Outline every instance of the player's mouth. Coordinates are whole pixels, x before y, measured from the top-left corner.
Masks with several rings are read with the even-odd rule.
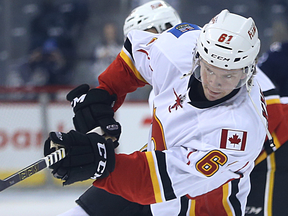
[[[213,101],[218,99],[221,98],[222,94],[222,92],[216,91],[211,90],[208,86],[206,86],[206,89],[205,93],[206,91],[205,95],[206,97],[209,101]]]
[[[208,87],[207,86],[208,93],[212,96],[214,97],[220,95],[221,93],[222,92],[217,92],[212,90]]]

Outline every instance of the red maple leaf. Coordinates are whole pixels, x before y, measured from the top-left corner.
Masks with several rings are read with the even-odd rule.
[[[238,145],[241,141],[241,140],[237,134],[234,134],[233,136],[229,138],[230,143],[233,144],[237,144]]]

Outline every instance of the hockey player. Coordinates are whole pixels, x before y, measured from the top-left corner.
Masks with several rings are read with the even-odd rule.
[[[69,155],[61,162],[52,167],[55,176],[64,180],[64,184],[69,184],[96,176],[95,186],[121,196],[131,201],[146,205],[156,203],[152,208],[153,215],[176,215],[187,212],[197,215],[243,215],[249,188],[249,175],[253,167],[253,163],[260,151],[265,138],[266,113],[264,100],[257,85],[252,85],[255,62],[260,46],[257,29],[252,19],[247,19],[224,10],[201,29],[197,26],[186,23],[178,25],[157,38],[151,33],[136,31],[129,33],[123,49],[116,59],[99,78],[100,87],[91,90],[75,104],[75,116],[90,105],[89,101],[98,94],[108,96],[98,99],[100,105],[111,105],[107,91],[118,96],[112,109],[117,110],[125,98],[125,94],[147,83],[151,84],[155,91],[153,124],[147,152],[136,152],[130,155],[114,155],[112,142],[94,133],[86,135],[71,131],[67,134],[51,132],[50,139],[66,148]],[[49,139],[45,144],[45,154],[51,152]]]
[[[117,58],[100,77],[100,88],[88,91],[84,100],[79,100],[75,107],[76,116],[92,97],[107,90],[112,94],[117,94],[117,101],[113,107],[115,111],[122,103],[126,93],[148,82],[153,85],[156,94],[153,127],[149,144],[149,152],[136,152],[131,155],[114,155],[112,140],[106,141],[95,133],[85,135],[72,131],[67,134],[59,133],[50,133],[50,139],[66,147],[68,152],[68,157],[52,168],[54,175],[64,180],[64,185],[92,177],[95,170],[95,186],[120,195],[129,200],[143,204],[149,204],[166,201],[152,209],[153,215],[167,215],[175,211],[179,212],[180,203],[187,203],[185,211],[193,210],[195,214],[225,215],[229,212],[235,215],[243,215],[247,195],[249,191],[249,174],[253,166],[253,162],[260,151],[265,137],[265,106],[257,85],[252,86],[252,74],[255,69],[255,59],[260,47],[257,30],[252,19],[246,19],[224,10],[200,31],[199,27],[186,23],[175,27],[155,39],[155,35],[142,32],[133,32],[129,34],[122,51]],[[87,157],[80,159],[84,151],[90,152],[92,148],[95,155],[84,161]],[[50,151],[49,140],[45,143],[46,153]],[[194,62],[186,58],[194,52]],[[250,95],[256,107],[255,111],[248,96]],[[241,51],[237,46],[237,40],[241,40]],[[261,111],[264,116],[258,116],[257,109]],[[194,76],[189,79],[191,68]],[[210,120],[209,127],[205,127],[207,120]],[[118,82],[120,76],[125,84]],[[115,158],[116,166],[112,173]],[[216,202],[208,202],[211,198]],[[237,22],[237,32],[234,27]],[[200,70],[194,71],[195,66]],[[82,151],[75,151],[76,147]],[[168,48],[167,44],[173,47]]]
[[[132,214],[139,216],[150,215],[150,210],[149,206],[145,206],[135,203],[129,201],[119,196],[114,195],[107,192],[101,189],[92,186],[85,191],[76,201],[79,206],[72,209],[65,213],[61,214],[61,216],[70,216],[76,214],[76,215],[83,214],[80,212],[84,211],[90,215],[104,216],[107,215],[122,216],[120,215],[127,216]],[[126,39],[128,32],[132,30],[141,30],[150,32],[155,33],[161,33],[166,30],[182,22],[176,10],[164,1],[159,1],[155,0],[144,4],[134,9],[125,20],[123,28],[124,38]],[[84,216],[86,214],[83,212]]]
[[[272,202],[264,200],[265,190],[270,192],[269,193],[268,197],[274,197],[270,200],[274,200],[278,197],[281,198],[283,193],[276,192],[274,194],[272,188],[277,184],[273,184],[274,174],[276,168],[274,155],[274,162],[270,158],[268,164],[264,159],[268,156],[269,159],[272,149],[265,143],[265,147],[256,161],[256,164],[260,164],[252,173],[252,189],[249,196],[246,214],[248,215],[257,213],[258,215],[262,215],[264,211],[271,210]],[[107,196],[108,193],[95,187],[90,187],[76,202],[90,214],[88,215],[108,215],[127,215],[127,212],[135,212],[135,215],[143,214],[148,215],[146,208],[136,203],[129,203],[119,196],[109,195]],[[174,9],[168,6],[166,10],[161,7],[154,7],[158,4],[165,6],[165,2],[161,1],[153,1],[135,9],[131,15],[126,19],[124,27],[124,37],[126,37],[128,31],[135,29],[144,30],[158,33],[163,26],[168,26],[172,23],[176,24],[179,16]],[[264,75],[262,71],[257,68],[257,73],[256,77],[261,87],[266,99],[267,107],[269,118],[269,129],[276,141],[277,148],[288,140],[287,132],[287,124],[284,123],[286,118],[283,114],[283,110],[278,96],[276,92],[275,87],[268,78]],[[273,208],[274,213],[277,214],[276,211],[284,213],[288,210],[284,210],[285,206],[280,204],[282,202],[273,202],[275,203],[279,203],[279,207]],[[270,177],[266,179],[266,172],[268,171],[273,178]],[[277,170],[282,177],[284,175],[280,173],[283,166],[281,166]],[[266,170],[262,163],[267,163],[268,169]],[[120,209],[116,208],[115,203],[117,203]],[[136,208],[141,211],[136,213]],[[267,185],[266,180],[271,182]],[[151,28],[153,24],[157,26]],[[279,159],[277,159],[277,164],[279,163]],[[112,202],[106,202],[107,199]],[[170,9],[170,17],[168,12]],[[280,154],[279,151],[275,154]],[[112,213],[110,209],[114,210]],[[168,19],[170,22],[166,22]],[[283,146],[281,150],[282,153]]]
[[[132,30],[136,30],[147,31],[154,33],[161,33],[166,30],[176,25],[181,23],[180,17],[176,10],[164,1],[150,1],[134,9],[128,16],[125,20],[123,28],[124,38],[126,38],[128,33]]]

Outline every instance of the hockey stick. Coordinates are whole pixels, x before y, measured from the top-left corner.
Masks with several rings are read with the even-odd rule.
[[[25,179],[42,170],[56,163],[66,157],[65,150],[64,148],[58,148],[62,146],[56,144],[51,141],[51,148],[54,147],[57,149],[56,151],[39,160],[32,164],[13,174],[3,180],[0,179],[0,192],[13,185]],[[104,134],[103,130],[99,127],[97,127],[87,133],[93,133],[91,132],[97,133],[100,135],[104,135]],[[105,136],[103,137],[107,138],[109,137]]]
[[[34,163],[15,173],[8,177],[3,180],[0,180],[0,192],[13,185],[19,182],[48,167],[56,163],[61,160],[66,156],[64,148],[61,148]]]

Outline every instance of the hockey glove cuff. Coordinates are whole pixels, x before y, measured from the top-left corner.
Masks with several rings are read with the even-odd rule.
[[[73,122],[76,130],[82,133],[86,133],[99,126],[101,127],[105,134],[111,137],[115,137],[117,141],[120,137],[121,131],[121,125],[115,121],[114,116],[113,105],[117,98],[116,95],[111,95],[105,90],[96,88],[89,90],[89,85],[83,84],[74,89],[67,94],[66,98],[70,101],[74,111],[75,115],[73,118]]]

